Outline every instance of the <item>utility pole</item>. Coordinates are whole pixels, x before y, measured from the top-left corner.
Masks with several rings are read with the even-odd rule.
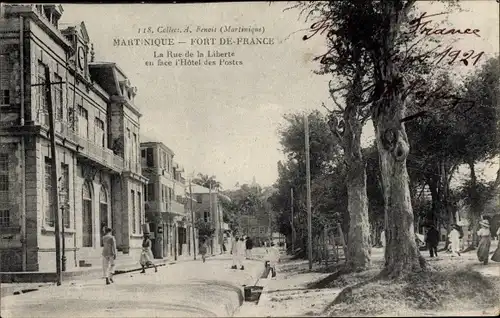
[[[51,151],[51,182],[52,208],[55,214],[54,226],[55,232],[56,267],[57,278],[56,283],[59,287],[62,281],[60,240],[61,238],[60,227],[59,208],[58,185],[57,168],[56,151],[55,132],[54,115],[51,92],[50,73],[49,67],[45,64],[45,93],[49,118],[49,131]]]
[[[271,209],[267,209],[268,210],[269,218],[269,224],[268,228],[270,240],[271,243],[273,241],[272,224],[272,213]],[[266,208],[267,208],[267,204],[266,203]]]
[[[213,223],[213,221],[216,220],[213,216],[212,211],[212,186],[210,180],[209,183],[209,209],[210,223],[214,224]],[[214,255],[214,247],[213,236],[211,239],[211,254]]]
[[[62,267],[62,272],[65,272],[66,270],[66,265],[65,246],[65,234],[64,215],[64,208],[65,210],[64,202],[63,205],[61,207],[61,216],[62,224],[61,228],[62,240],[62,255],[61,259]]]
[[[312,270],[312,230],[311,195],[311,186],[310,165],[309,132],[309,128],[307,114],[304,117],[305,141],[306,165],[306,175],[307,197],[307,202],[308,224],[308,250],[309,266],[309,270]]]
[[[292,256],[295,251],[295,235],[294,216],[294,192],[292,187],[291,190],[291,219],[292,237]]]
[[[219,226],[219,232],[217,237],[219,245],[221,256],[223,253],[223,242],[224,238],[222,228],[223,219],[221,215],[222,209],[219,209],[220,205],[219,204],[219,198],[218,196],[219,192],[217,187],[216,190],[216,196],[217,200],[215,201],[217,205],[216,206],[216,210],[217,218]]]
[[[194,214],[193,205],[192,190],[191,177],[189,181],[190,200],[190,206],[192,222],[192,232],[193,248],[193,252],[194,260],[196,260],[196,246],[195,227],[195,218]]]

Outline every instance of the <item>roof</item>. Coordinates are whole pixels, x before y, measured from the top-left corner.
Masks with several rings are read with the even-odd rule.
[[[208,194],[210,193],[210,189],[196,184],[192,184],[191,187],[191,189],[192,193],[197,194]],[[211,192],[212,193],[217,193],[217,190],[212,189]]]
[[[175,155],[174,151],[167,146],[161,141],[157,140],[156,139],[151,137],[147,137],[143,135],[140,135],[140,141],[141,139],[140,146],[141,147],[152,147],[157,146],[161,148],[162,148],[173,156],[175,156]]]

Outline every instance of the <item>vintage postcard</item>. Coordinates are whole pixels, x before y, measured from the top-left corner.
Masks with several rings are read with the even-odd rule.
[[[500,2],[493,0],[443,1],[393,0],[347,0],[339,1],[298,1],[135,3],[0,3],[0,245],[1,317],[209,317],[364,316],[497,316],[500,312]]]

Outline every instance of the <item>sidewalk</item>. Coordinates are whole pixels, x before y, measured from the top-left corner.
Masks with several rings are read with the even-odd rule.
[[[308,262],[304,260],[293,261],[286,259],[278,266],[277,277],[273,279],[261,279],[258,284],[264,288],[258,304],[246,303],[236,312],[235,317],[322,316],[333,314],[331,304],[344,289],[368,280],[379,273],[383,265],[383,250],[379,248],[372,248],[372,259],[373,265],[372,269],[362,272],[339,276],[332,273],[322,273],[321,266],[314,264],[312,272],[308,270]],[[447,253],[440,253],[439,258],[429,259],[427,251],[422,251],[422,255],[426,258],[431,267],[437,268],[438,273],[452,268],[452,272],[469,271],[476,271],[500,289],[500,264],[491,261],[487,266],[479,264],[475,251],[463,253],[461,257],[453,257]],[[464,308],[453,307],[453,303],[446,303],[446,308],[429,310],[401,309],[408,314],[413,313],[417,315],[429,316],[464,315],[470,314],[479,315],[487,315],[498,314],[498,308],[483,306],[479,303],[474,306],[463,305]],[[352,304],[341,304],[336,310],[334,315],[347,316],[356,311]],[[403,313],[392,311],[388,306],[385,313],[398,316]],[[474,303],[474,299],[460,300],[462,296],[457,295],[457,301],[463,303],[470,302]],[[375,300],[382,307],[386,302],[390,303],[390,299]],[[343,313],[344,306],[353,309],[347,313]],[[478,275],[478,281],[473,282],[479,285],[480,279]],[[370,314],[377,316],[376,312]],[[494,251],[493,246],[490,255]],[[498,303],[500,304],[500,295]]]
[[[277,267],[277,275],[274,279],[270,276],[266,279],[260,279],[257,285],[264,287],[260,298],[258,304],[252,303],[244,303],[234,315],[236,317],[274,317],[320,315],[323,310],[336,296],[343,289],[309,289],[308,285],[318,281],[330,275],[332,273],[323,273],[317,272],[323,265],[313,264],[313,272],[308,272],[308,260],[291,261],[288,256],[282,255],[282,261]]]
[[[69,282],[61,286],[52,286],[44,289],[44,293],[32,293],[28,295],[8,296],[2,299],[2,317],[104,317],[183,317],[232,316],[243,300],[243,285],[253,285],[264,269],[262,262],[252,261],[245,261],[245,270],[231,270],[231,259],[225,255],[221,257],[211,257],[204,264],[201,260],[159,268],[156,274],[153,269],[148,269],[145,274],[131,273],[124,275],[116,275],[114,284],[106,285],[102,279]]]
[[[16,295],[29,292],[36,291],[42,288],[55,285],[55,282],[35,282],[31,283],[27,282],[21,282],[19,283],[1,283],[0,288],[0,297],[3,297],[11,295]],[[102,268],[98,267],[94,267],[90,268],[82,268],[82,270],[78,272],[78,275],[74,275],[75,272],[69,272],[67,276],[63,274],[63,279],[62,284],[83,280],[88,280],[101,278],[102,274]],[[121,264],[118,261],[115,270],[115,274],[119,275],[141,270],[141,267],[139,263],[134,261],[133,263]],[[178,257],[177,261],[165,258],[166,259],[156,259],[153,261],[157,267],[172,265],[178,263],[193,261],[193,255],[184,255],[186,256]],[[223,258],[228,256],[223,254],[223,255],[208,256],[210,258]],[[197,260],[201,260],[201,255],[196,255]]]

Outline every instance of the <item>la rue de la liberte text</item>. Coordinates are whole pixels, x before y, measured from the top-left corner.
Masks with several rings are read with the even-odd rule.
[[[227,25],[218,27],[194,26],[186,26],[182,28],[161,25],[159,26],[148,26],[136,28],[134,37],[113,38],[113,47],[152,47],[153,51],[150,57],[143,63],[147,66],[173,67],[198,66],[239,66],[244,65],[244,61],[238,57],[233,48],[254,46],[268,47],[277,44],[276,38],[264,36],[265,27],[245,26],[235,26]]]

